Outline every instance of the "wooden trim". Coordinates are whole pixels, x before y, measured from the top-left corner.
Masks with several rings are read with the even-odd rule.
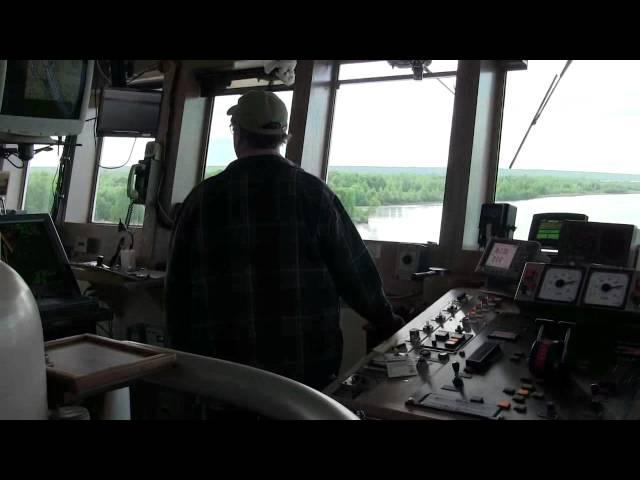
[[[142,344],[127,343],[91,334],[84,334],[51,341],[45,343],[45,351],[49,352],[64,347],[81,343],[90,343],[102,345],[118,351],[141,355],[141,359],[127,364],[114,366],[86,374],[79,375],[54,367],[47,367],[47,374],[50,380],[56,381],[66,386],[75,394],[81,394],[100,389],[105,389],[131,381],[175,363],[176,359],[176,354],[165,350]]]
[[[499,71],[496,85],[496,92],[494,105],[493,107],[495,116],[492,127],[492,155],[491,162],[493,163],[491,172],[487,171],[487,193],[485,202],[495,202],[495,197],[498,179],[502,129],[503,123],[504,109],[506,94],[506,89],[508,74],[508,70]]]

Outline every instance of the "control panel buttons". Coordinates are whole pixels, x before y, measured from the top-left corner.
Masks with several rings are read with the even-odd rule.
[[[450,349],[455,349],[459,341],[455,340],[447,340],[444,345],[445,345],[445,348]]]
[[[436,331],[435,336],[438,341],[445,341],[449,339],[449,332],[443,330],[441,331]]]
[[[526,405],[516,405],[514,408],[515,411],[519,413],[523,414],[527,412],[527,408]]]
[[[519,403],[521,404],[525,402],[525,397],[522,396],[518,394],[516,396],[515,394],[512,398],[514,402]]]
[[[509,395],[514,395],[516,391],[514,388],[507,387],[503,389],[503,392]]]
[[[510,401],[506,400],[504,400],[499,402],[498,401],[497,405],[500,409],[507,410],[511,409],[511,405]]]

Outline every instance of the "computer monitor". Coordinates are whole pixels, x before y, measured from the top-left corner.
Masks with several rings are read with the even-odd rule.
[[[49,137],[79,135],[83,129],[91,92],[91,86],[94,64],[94,60],[0,60],[0,143],[14,143],[27,142],[35,138],[41,140]],[[32,141],[30,143],[42,143],[39,141]]]
[[[633,268],[636,264],[636,257],[640,243],[640,234],[636,225],[598,222],[588,222],[566,221],[562,227],[558,249],[558,259],[564,262],[589,263],[595,263],[604,265]]]
[[[53,298],[74,298],[81,295],[66,254],[51,218],[48,214],[32,214],[30,215],[0,215],[0,260],[12,267],[25,281],[29,286],[36,299]]]
[[[557,251],[559,246],[561,229],[564,222],[569,221],[588,221],[588,216],[584,214],[566,213],[542,213],[533,215],[529,233],[528,240],[540,242],[542,250]]]
[[[97,136],[156,137],[157,133],[162,95],[162,92],[153,90],[142,90],[130,88],[106,88],[103,92],[101,99],[97,122]]]

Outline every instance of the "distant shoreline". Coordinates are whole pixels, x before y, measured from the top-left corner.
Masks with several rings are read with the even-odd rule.
[[[539,196],[529,198],[514,200],[508,200],[502,199],[496,200],[496,203],[519,202],[534,200],[544,198],[556,198],[573,197],[600,196],[607,195],[605,196],[622,195],[634,195],[632,194],[640,195],[640,192],[612,193],[606,193],[602,192],[598,193],[592,192],[582,194],[555,194]],[[443,205],[442,202],[421,202],[417,203],[392,204],[375,206],[358,206],[357,208],[365,209],[370,208],[408,207],[431,206]]]

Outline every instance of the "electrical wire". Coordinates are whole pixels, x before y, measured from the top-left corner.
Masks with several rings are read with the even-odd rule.
[[[93,126],[93,133],[95,152],[96,158],[97,156],[98,149],[97,146],[97,120],[95,120]],[[94,99],[95,117],[97,119],[99,115],[98,106],[98,104],[97,89],[94,89],[93,94]]]
[[[51,190],[53,198],[52,199],[54,205],[56,201],[56,197],[57,197],[59,192],[56,190],[58,190],[55,186],[56,180],[60,173],[60,167],[61,165],[60,160],[57,167],[52,180],[51,186]]]
[[[436,80],[440,83],[451,93],[455,96],[455,88],[452,90],[443,80],[438,77],[436,77]],[[425,67],[425,71],[430,74],[434,74],[433,73],[429,68]]]
[[[122,168],[128,165],[131,159],[131,157],[137,141],[137,136],[134,140],[130,153],[126,162],[123,164],[119,166],[114,167],[110,167],[104,166],[100,164],[99,167],[104,169],[111,170]]]
[[[568,59],[563,69],[559,75],[555,75],[548,89],[526,132],[523,137],[519,146],[508,168],[511,170],[528,136],[534,125],[536,125],[541,115],[562,78],[573,61]]]

